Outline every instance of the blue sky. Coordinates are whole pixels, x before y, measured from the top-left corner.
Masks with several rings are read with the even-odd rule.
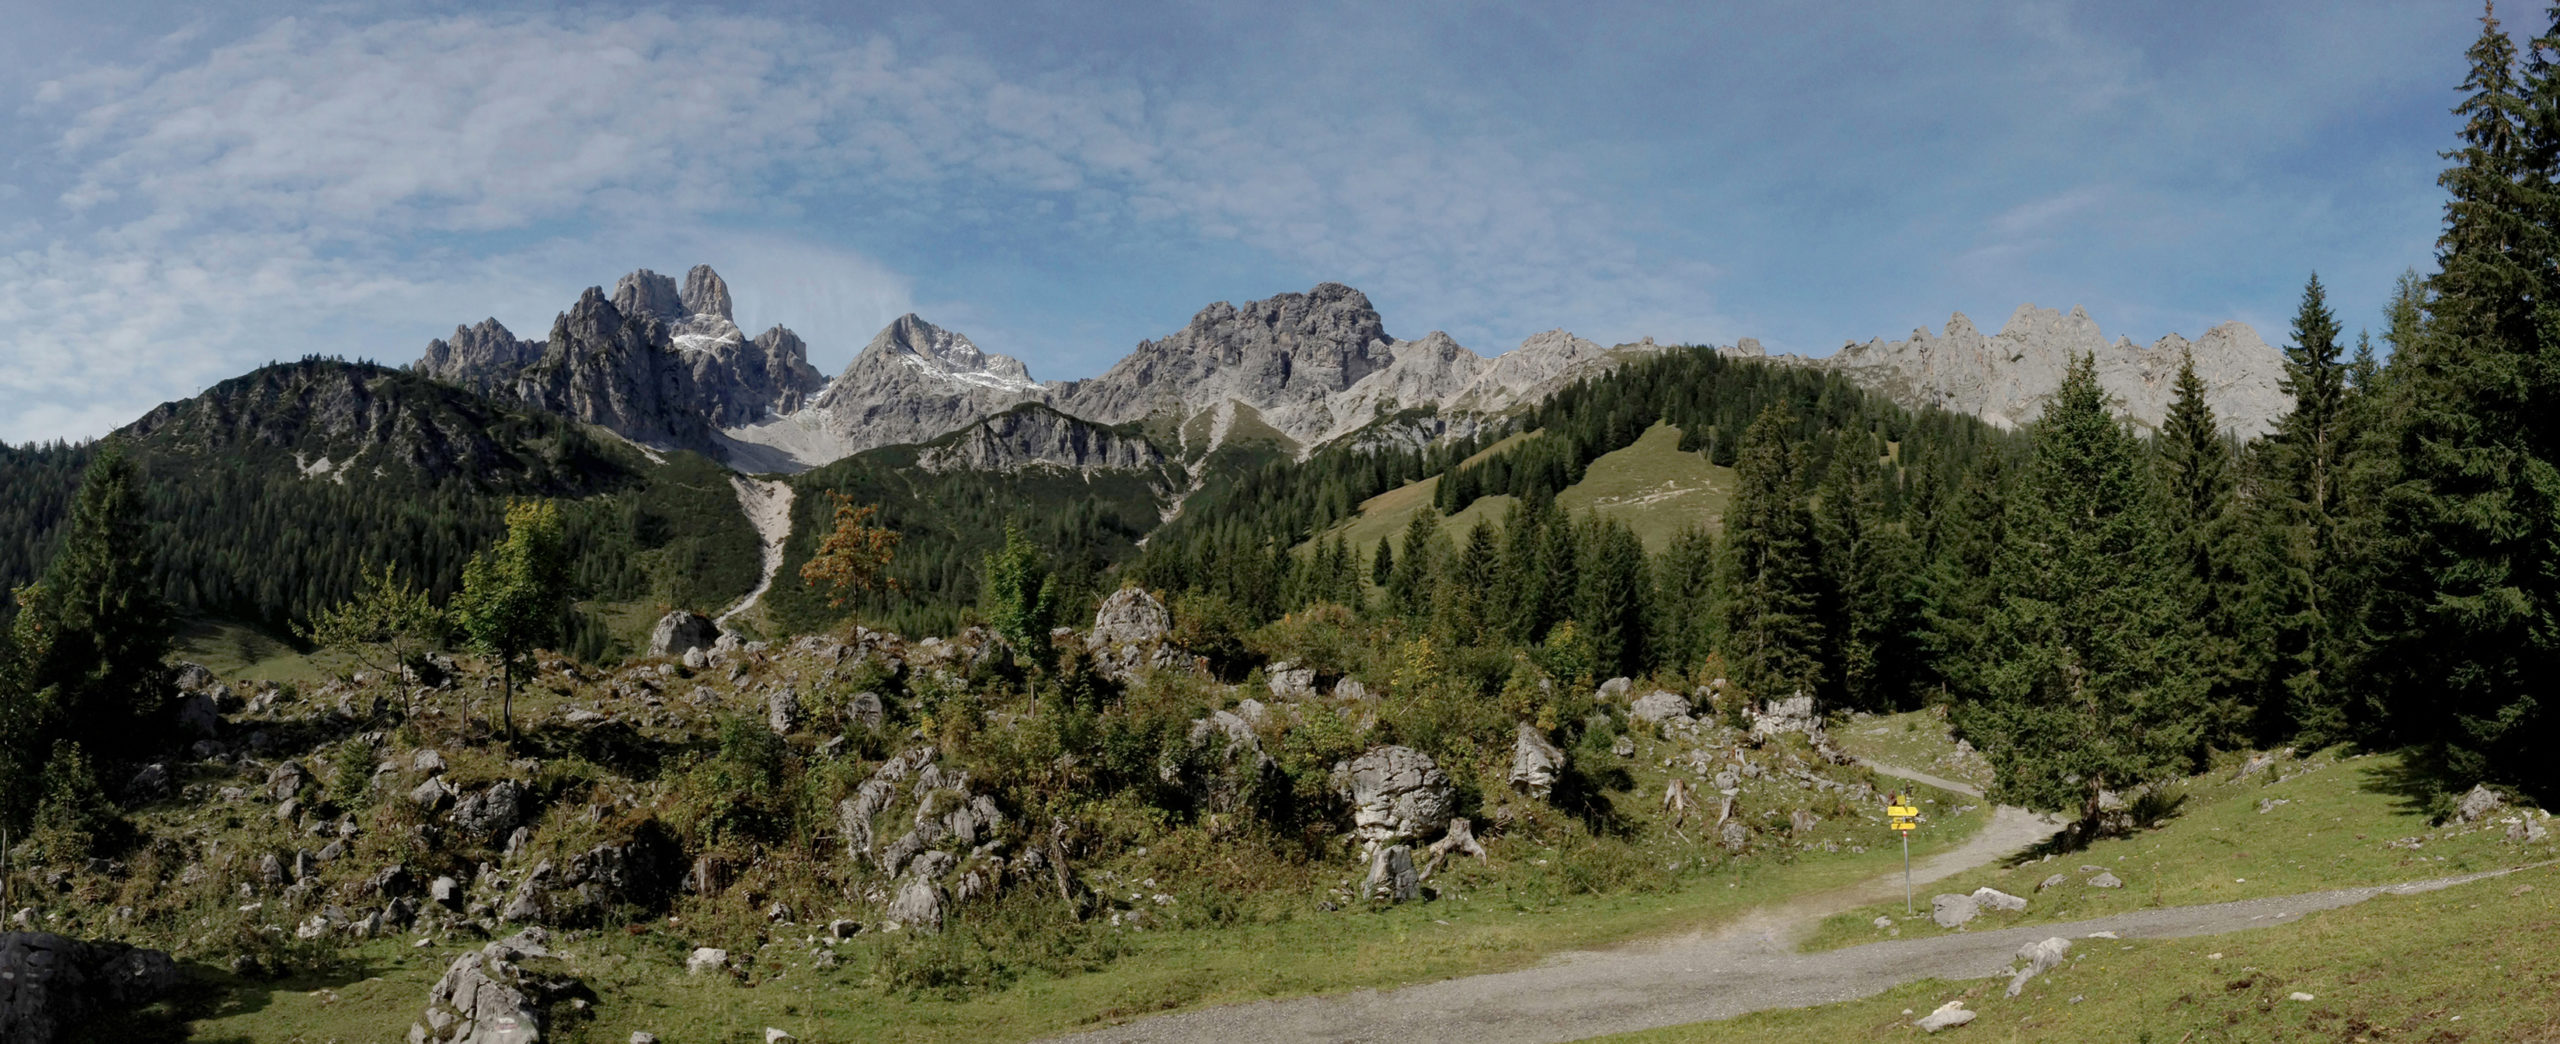
[[[2318,269],[2349,329],[2375,324],[2392,276],[2430,263],[2442,197],[2434,184],[2477,8],[2456,2],[1628,5],[1000,3],[548,7],[340,2],[279,15],[274,4],[39,2],[0,39],[0,338],[0,440],[91,437],[264,361],[318,353],[405,363],[454,325],[492,315],[533,338],[582,290],[634,269],[714,264],[732,283],[742,326],[790,325],[830,374],[885,322],[911,309],[1055,379],[1088,376],[1217,299],[1240,301],[1336,280],[1367,290],[1397,337],[1443,329],[1488,356],[1557,326],[1597,339],[1763,343],[1812,355],[1966,314],[1993,329],[2020,303],[2086,307],[2108,333],[2142,341],[2240,318],[2280,342],[2305,274]]]

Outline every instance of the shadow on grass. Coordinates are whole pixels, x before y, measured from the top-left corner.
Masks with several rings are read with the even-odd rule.
[[[256,1012],[267,1008],[276,995],[344,986],[373,976],[380,970],[362,961],[339,962],[328,969],[271,980],[247,978],[210,963],[192,961],[180,963],[180,981],[168,996],[147,1006],[99,1013],[64,1037],[65,1044],[230,1044],[246,1037],[198,1037],[192,1033],[191,1022]]]
[[[2100,824],[2073,822],[2045,839],[2001,860],[1999,865],[2012,869],[2050,857],[2077,853],[2085,850],[2098,841],[2131,836],[2139,832],[2158,829],[2182,813],[2189,799],[2183,788],[2174,786],[2143,792],[2120,812],[2103,814]]]
[[[2418,749],[2402,751],[2402,757],[2367,764],[2362,768],[2360,787],[2368,792],[2386,795],[2395,799],[2401,813],[2426,816],[2431,821],[2440,820],[2451,811],[2450,782],[2442,771]],[[2366,751],[2362,753],[2384,753],[2377,751]]]

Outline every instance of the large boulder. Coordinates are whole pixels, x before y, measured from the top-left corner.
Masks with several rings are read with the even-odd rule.
[[[1750,722],[1750,730],[1755,738],[1766,738],[1787,733],[1796,733],[1818,738],[1822,732],[1822,720],[1816,712],[1814,697],[1800,693],[1790,697],[1766,701],[1764,707],[1747,712]]]
[[[649,650],[650,656],[681,657],[695,649],[709,650],[721,636],[717,626],[708,616],[689,610],[678,609],[663,616],[652,629]]]
[[[1980,904],[1970,895],[1947,893],[1934,896],[1932,902],[1932,920],[1942,928],[1954,929],[1963,926],[1980,914]]]
[[[2456,807],[2455,818],[2464,823],[2476,823],[2486,818],[2505,804],[2504,798],[2484,785],[2477,785],[2462,796]]]
[[[1191,722],[1187,736],[1187,746],[1207,757],[1205,778],[1197,781],[1212,811],[1233,811],[1249,785],[1275,766],[1248,719],[1234,712],[1222,710]]]
[[[1097,672],[1126,683],[1150,667],[1171,667],[1179,665],[1183,658],[1167,645],[1173,629],[1173,618],[1163,603],[1141,587],[1124,587],[1105,599],[1086,638],[1086,649],[1092,654]]]
[[[422,1019],[411,1027],[408,1037],[411,1044],[529,1044],[542,1040],[551,1005],[583,990],[583,985],[557,970],[556,955],[548,948],[549,936],[537,926],[456,958],[432,989]]]
[[[1449,779],[1426,754],[1408,747],[1380,746],[1336,765],[1329,778],[1334,792],[1353,806],[1355,834],[1365,842],[1376,844],[1421,837],[1444,827],[1454,810]]]
[[[1510,785],[1525,794],[1540,799],[1546,798],[1566,764],[1566,755],[1541,732],[1528,722],[1520,722],[1517,727],[1511,768],[1507,778]]]
[[[107,942],[86,942],[44,932],[0,932],[0,1040],[16,1044],[50,1044],[105,1012],[126,1010],[153,1002],[173,988],[180,979],[175,964],[166,953]]]
[[[1655,690],[1635,700],[1629,707],[1629,717],[1637,721],[1648,723],[1677,722],[1688,720],[1692,707],[1687,699],[1669,691]]]
[[[466,795],[455,805],[449,817],[455,827],[484,842],[493,842],[503,839],[531,818],[533,800],[530,788],[514,780],[499,780],[481,791]]]
[[[2024,944],[2016,955],[2024,964],[2013,976],[2005,994],[2010,997],[2017,997],[2029,980],[2059,965],[2067,955],[2072,945],[2069,939],[2062,937],[2049,938]]]

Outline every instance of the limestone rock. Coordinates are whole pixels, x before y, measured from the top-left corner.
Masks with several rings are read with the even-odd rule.
[[[1970,896],[1981,908],[1988,910],[1997,910],[2011,912],[2024,910],[2028,904],[2026,899],[1987,887],[1977,888]]]
[[[944,891],[937,882],[925,876],[919,875],[907,878],[899,887],[895,896],[884,913],[885,918],[913,931],[938,932],[943,924]]]
[[[665,614],[653,627],[649,643],[649,656],[681,657],[694,650],[710,648],[718,639],[719,631],[711,618],[690,610],[678,609]]]
[[[166,953],[109,942],[85,942],[46,932],[0,932],[0,1041],[30,1044],[53,1044],[101,1012],[125,1010],[154,1002],[179,983],[178,968]]]
[[[532,792],[526,785],[514,780],[499,780],[480,791],[461,797],[448,816],[456,828],[485,842],[495,842],[504,838],[529,820],[532,812]]]
[[[1915,1021],[1914,1025],[1932,1034],[1939,1031],[1968,1023],[1976,1017],[1977,1013],[1963,1008],[1961,1001],[1951,1001]]]
[[[2110,872],[2102,871],[2086,881],[2089,887],[2105,889],[2123,888],[2123,882],[2115,875]]]
[[[725,970],[729,960],[729,953],[724,949],[709,947],[699,947],[692,951],[686,960],[686,974],[696,976]]]
[[[537,926],[456,958],[431,990],[425,1012],[409,1033],[411,1044],[531,1044],[544,1038],[550,1008],[554,1002],[584,989],[572,978],[537,971],[527,965],[554,957],[545,931]]]
[[[787,736],[799,730],[803,722],[802,708],[797,692],[789,688],[777,688],[767,695],[767,725],[775,735]]]
[[[1452,791],[1447,777],[1425,753],[1402,746],[1380,746],[1336,765],[1331,774],[1331,788],[1353,806],[1355,834],[1372,845],[1425,836],[1445,824],[1452,812]]]
[[[2040,893],[2065,883],[2068,879],[2068,875],[2057,873],[2049,876],[2040,881],[2035,890]]]
[[[2505,805],[2504,797],[2484,785],[2476,785],[2470,791],[2466,792],[2458,802],[2454,818],[2463,823],[2477,823]]]
[[[1566,755],[1541,732],[1528,722],[1522,722],[1517,725],[1511,768],[1508,777],[1509,784],[1521,792],[1542,800],[1549,795],[1558,776],[1566,766]]]
[[[844,714],[849,724],[860,729],[875,730],[881,727],[885,720],[885,703],[877,692],[864,691],[855,695],[845,705]]]
[[[1932,897],[1932,920],[1941,927],[1951,929],[1960,927],[1976,918],[1980,912],[1980,905],[1970,895],[1943,893]]]
[[[1146,669],[1178,666],[1182,658],[1166,644],[1172,633],[1173,619],[1163,603],[1145,589],[1135,586],[1122,588],[1102,602],[1085,642],[1099,672],[1122,682],[1134,681]]]
[[[1420,898],[1419,876],[1412,860],[1411,847],[1401,844],[1383,846],[1372,856],[1369,869],[1362,886],[1362,896],[1374,901],[1402,902]]]
[[[1763,707],[1746,712],[1750,722],[1750,730],[1754,736],[1764,738],[1791,733],[1818,737],[1822,730],[1821,718],[1816,714],[1813,696],[1799,693],[1790,697],[1768,700]]]
[[[1687,720],[1692,707],[1687,699],[1675,693],[1662,690],[1655,690],[1635,700],[1629,707],[1629,717],[1639,722],[1656,723]]]
[[[1247,720],[1234,712],[1222,710],[1190,723],[1186,740],[1192,750],[1204,750],[1214,745],[1217,749],[1216,760],[1206,779],[1197,781],[1205,792],[1205,804],[1215,811],[1232,811],[1248,785],[1273,768],[1275,763],[1266,752],[1258,735]]]
[[[2016,997],[2030,979],[2059,965],[2073,946],[2068,938],[2050,937],[2043,940],[2028,943],[2022,946],[2017,955],[2025,964],[2013,977],[2006,991],[2007,996]]]

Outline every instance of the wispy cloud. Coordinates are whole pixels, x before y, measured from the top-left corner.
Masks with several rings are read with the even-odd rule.
[[[1604,206],[1577,193],[1578,163],[1499,135],[1438,133],[1389,109],[1357,116],[1198,99],[1106,76],[1009,70],[977,54],[908,52],[884,38],[726,13],[556,16],[474,16],[361,24],[289,17],[187,60],[95,69],[40,85],[31,111],[55,128],[52,157],[74,173],[58,196],[0,242],[2,438],[59,435],[69,414],[30,403],[91,401],[81,418],[122,416],[268,357],[312,350],[404,357],[428,333],[486,311],[535,327],[578,286],[648,262],[674,266],[717,253],[759,318],[793,324],[841,355],[913,292],[904,263],[827,240],[823,228],[846,211],[984,236],[1039,235],[1229,242],[1457,319],[1462,337],[1634,315],[1697,326],[1696,265],[1641,260]],[[73,364],[36,366],[73,345]]]

